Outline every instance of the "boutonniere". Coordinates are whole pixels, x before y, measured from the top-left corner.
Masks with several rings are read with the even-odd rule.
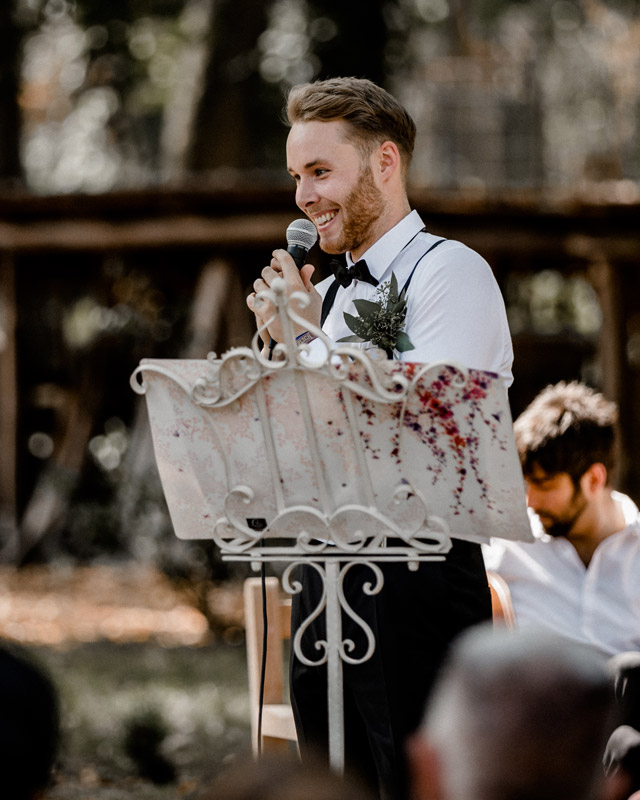
[[[388,358],[392,359],[394,351],[403,352],[415,349],[408,336],[402,329],[407,314],[406,290],[399,293],[396,275],[392,273],[390,279],[378,286],[373,300],[358,299],[354,301],[358,316],[344,312],[345,322],[354,335],[341,338],[339,342],[368,342],[386,352]]]

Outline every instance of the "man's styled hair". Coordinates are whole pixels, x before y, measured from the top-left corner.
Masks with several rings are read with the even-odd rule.
[[[292,88],[289,94],[285,111],[289,125],[299,122],[345,120],[348,124],[354,142],[364,157],[371,154],[373,149],[387,140],[394,142],[400,151],[405,177],[412,157],[416,134],[415,123],[404,107],[388,92],[369,80],[350,77],[341,77],[299,85]]]
[[[618,415],[616,404],[608,400],[600,393],[581,383],[575,381],[568,383],[562,382],[546,387],[514,422],[515,441],[519,453],[524,475],[530,475],[537,466],[549,474],[568,473],[575,485],[593,463],[602,463],[610,474],[616,466],[616,431]]]
[[[516,631],[493,629],[490,623],[471,628],[458,638],[432,692],[421,731],[423,737],[436,752],[445,800],[587,800],[596,796],[603,775],[602,758],[607,739],[615,723],[613,692],[604,661],[593,650],[534,629]]]

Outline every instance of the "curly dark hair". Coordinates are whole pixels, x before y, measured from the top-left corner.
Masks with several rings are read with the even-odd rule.
[[[618,411],[617,405],[592,388],[576,381],[567,383],[563,381],[546,387],[514,422],[514,429],[516,444],[525,476],[530,475],[537,466],[549,474],[568,473],[575,485],[593,463],[602,463],[610,474],[616,466],[616,446]]]

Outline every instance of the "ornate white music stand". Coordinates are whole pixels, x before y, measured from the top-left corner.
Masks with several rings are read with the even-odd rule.
[[[355,345],[332,347],[320,329],[311,331],[320,339],[320,357],[296,345],[293,324],[302,322],[295,312],[307,299],[295,294],[287,304],[280,279],[261,299],[272,303],[282,323],[284,341],[276,346],[272,361],[263,353],[259,330],[249,347],[232,349],[219,359],[212,353],[207,360],[143,360],[131,378],[132,387],[146,398],[159,472],[176,534],[184,539],[213,539],[225,560],[250,561],[256,570],[262,562],[284,562],[283,587],[292,594],[302,590],[292,571],[303,562],[318,572],[324,586],[321,602],[293,635],[294,655],[308,665],[328,664],[329,762],[340,773],[344,765],[343,699],[342,663],[361,664],[375,652],[374,634],[348,603],[342,587],[354,563],[366,564],[374,576],[362,591],[372,595],[382,590],[381,561],[401,561],[414,570],[422,560],[441,560],[451,546],[450,537],[486,542],[489,536],[531,540],[523,486],[504,385],[497,376],[456,365],[404,363],[375,358]],[[327,639],[315,643],[317,659],[303,652],[302,639],[309,626],[324,611]],[[368,646],[362,655],[354,655],[354,642],[342,639],[342,613],[362,628]]]

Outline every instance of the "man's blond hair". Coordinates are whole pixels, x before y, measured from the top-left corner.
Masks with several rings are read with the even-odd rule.
[[[404,107],[388,92],[369,80],[350,77],[329,79],[295,86],[289,93],[285,111],[288,124],[292,125],[298,122],[343,120],[347,123],[351,139],[364,157],[368,157],[374,149],[385,141],[392,141],[398,148],[402,159],[403,175],[407,174],[415,143],[416,129],[415,123]]]

